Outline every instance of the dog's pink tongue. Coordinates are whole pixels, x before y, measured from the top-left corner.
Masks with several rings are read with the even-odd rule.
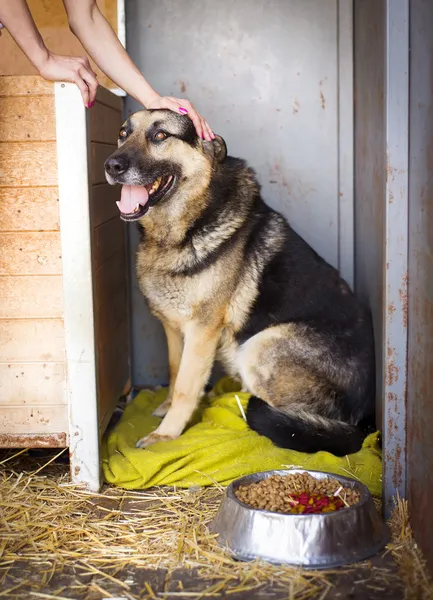
[[[147,203],[149,196],[147,189],[143,186],[122,185],[121,198],[117,203],[119,210],[124,214],[129,214],[133,213],[137,205],[143,206]]]

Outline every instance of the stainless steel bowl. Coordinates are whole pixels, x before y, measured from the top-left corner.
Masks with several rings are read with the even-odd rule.
[[[270,471],[249,475],[232,482],[228,487],[218,512],[211,526],[211,530],[217,534],[220,545],[227,547],[237,559],[246,561],[260,559],[279,564],[289,564],[318,569],[331,568],[367,559],[375,554],[386,545],[390,537],[388,528],[377,512],[371,495],[366,486],[355,480],[333,474],[299,469]],[[283,514],[260,509],[254,509],[237,499],[234,493],[239,486],[254,483],[274,475],[285,475],[305,472],[318,479],[335,478],[345,487],[357,490],[360,494],[360,500],[356,505],[333,512],[306,515]]]

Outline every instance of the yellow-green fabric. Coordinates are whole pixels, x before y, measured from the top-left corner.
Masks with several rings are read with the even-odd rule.
[[[155,444],[145,449],[135,448],[136,442],[156,428],[161,420],[151,413],[166,398],[167,389],[160,389],[155,392],[146,390],[140,392],[131,403],[127,405],[120,421],[104,438],[102,452],[104,477],[108,483],[128,489],[143,489],[158,485],[177,486],[183,488],[212,485],[216,483],[225,486],[235,479],[250,473],[283,468],[297,467],[333,473],[356,478],[366,484],[373,495],[381,495],[381,453],[377,433],[368,436],[359,452],[343,458],[337,457],[327,452],[307,454],[275,447],[270,440],[249,429],[242,416],[235,395],[239,398],[245,412],[250,394],[240,393],[238,385],[226,377],[214,387],[212,397],[207,397],[195,414],[189,426],[178,439]]]

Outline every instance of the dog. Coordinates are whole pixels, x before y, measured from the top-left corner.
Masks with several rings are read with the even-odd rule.
[[[265,203],[254,171],[243,160],[228,156],[225,142],[219,135],[211,142],[200,140],[189,117],[166,110],[141,110],[130,116],[120,130],[118,148],[104,163],[108,183],[123,185],[118,205],[123,221],[137,221],[141,232],[137,255],[138,282],[153,314],[162,321],[167,340],[170,378],[167,400],[153,413],[163,418],[156,430],[138,442],[137,447],[146,447],[156,442],[175,439],[182,433],[199,402],[216,359],[221,360],[228,374],[241,380],[244,389],[251,394],[246,414],[248,426],[280,447],[310,453],[322,450],[341,456],[359,451],[365,437],[366,425],[374,420],[374,346],[371,316],[336,270],[323,260],[290,226],[285,218]]]

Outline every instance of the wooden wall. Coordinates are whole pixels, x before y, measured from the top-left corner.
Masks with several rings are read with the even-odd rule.
[[[90,414],[79,410],[87,390],[91,402],[99,404],[88,408],[92,413],[101,433],[105,428],[120,396],[130,384],[128,269],[125,225],[120,219],[116,203],[121,189],[107,185],[103,163],[117,146],[118,133],[122,120],[122,100],[100,86],[95,107],[85,111],[75,86],[55,86],[35,76],[0,77],[0,446],[67,446],[70,431],[83,432]],[[89,211],[87,225],[83,230],[82,218],[65,192],[74,188],[73,171],[67,162],[66,178],[60,177],[59,158],[61,148],[57,135],[76,145],[75,155],[84,166],[79,187],[83,212]],[[77,396],[76,347],[68,346],[68,332],[89,326],[83,352],[91,353],[90,363],[95,358],[95,369],[90,372],[84,389]],[[88,310],[94,309],[93,320],[86,318],[75,324],[83,315],[67,310],[65,292],[75,295],[86,280],[90,283]],[[72,102],[75,124],[69,121],[69,112],[59,130],[59,102]],[[67,218],[61,225],[59,208],[69,207],[78,219],[72,226]],[[82,253],[89,252],[89,262],[73,259],[81,249],[75,245],[77,237],[83,240]],[[87,433],[86,448],[97,445],[94,429]],[[78,263],[84,264],[85,273],[75,271]],[[97,394],[88,389],[96,383]],[[92,460],[99,464],[95,451]],[[68,203],[60,206],[59,198]],[[67,93],[58,95],[63,87]],[[91,481],[98,486],[95,475]]]
[[[61,0],[28,0],[28,4],[40,32],[48,49],[54,53],[77,56],[86,55],[86,53],[78,40],[70,31],[65,11]],[[35,75],[37,71],[4,29],[0,42],[0,75]],[[98,0],[98,6],[117,34],[117,0]],[[97,73],[100,84],[108,89],[112,89],[116,87],[93,63],[93,67]]]
[[[32,436],[47,433],[53,434],[51,441],[47,438],[44,445],[66,445],[66,433],[68,429],[67,412],[64,331],[62,304],[62,271],[60,243],[53,85],[35,77],[0,77],[0,377],[0,445],[14,444],[11,435],[21,436],[20,446],[35,444]]]
[[[118,133],[122,122],[122,100],[100,87],[95,106],[89,111],[90,121],[90,150],[92,185],[91,208],[95,327],[100,430],[104,430],[124,389],[129,387],[130,366],[128,288],[128,266],[126,248],[126,224],[120,220],[116,200],[119,200],[119,187],[114,187],[107,184],[104,171],[104,162],[117,146]]]

